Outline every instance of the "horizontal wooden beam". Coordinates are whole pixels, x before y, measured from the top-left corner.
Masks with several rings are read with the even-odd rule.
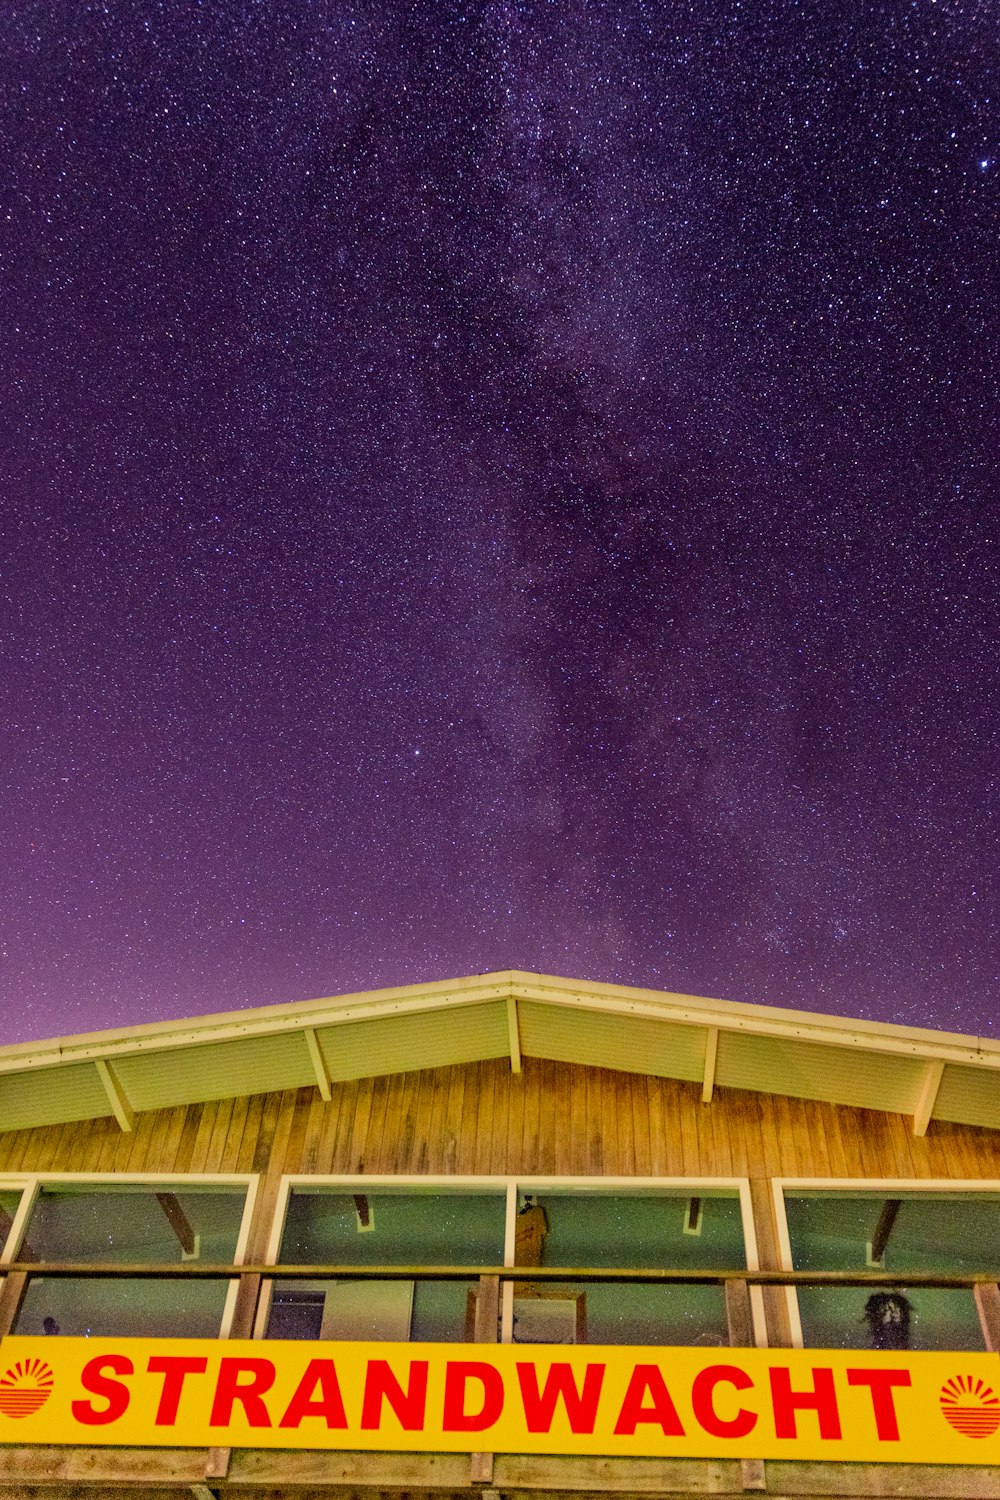
[[[140,1263],[51,1262],[18,1260],[3,1268],[4,1272],[61,1278],[113,1277],[172,1280],[186,1279],[233,1280],[258,1276],[283,1280],[422,1280],[467,1281],[493,1275],[503,1281],[661,1284],[724,1285],[739,1279],[752,1286],[783,1286],[910,1287],[972,1289],[978,1286],[996,1284],[997,1272],[957,1274],[911,1271],[897,1274],[874,1269],[868,1271],[669,1269],[657,1268],[419,1265],[268,1264]]]

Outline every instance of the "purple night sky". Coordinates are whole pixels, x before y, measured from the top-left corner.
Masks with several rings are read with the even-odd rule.
[[[0,602],[3,864],[0,882],[2,1041],[514,967],[968,1031],[993,1029],[998,986],[998,471],[1000,467],[1000,12],[994,0],[399,0],[14,0],[0,18],[3,370]]]

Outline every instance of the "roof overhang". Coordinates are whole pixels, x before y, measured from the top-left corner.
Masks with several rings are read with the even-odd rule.
[[[505,1057],[517,1072],[526,1056],[693,1082],[709,1102],[717,1089],[735,1088],[906,1114],[921,1135],[932,1119],[1000,1129],[1000,1043],[975,1037],[514,971],[171,1021],[0,1048],[0,1131],[112,1116],[129,1131],[138,1112],[310,1085],[327,1097],[343,1081]]]

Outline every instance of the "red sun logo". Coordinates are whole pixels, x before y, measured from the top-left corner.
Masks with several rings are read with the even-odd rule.
[[[53,1374],[50,1367],[41,1359],[27,1359],[14,1364],[0,1379],[0,1413],[11,1418],[22,1418],[33,1414],[42,1407],[50,1395],[53,1382]]]
[[[983,1438],[992,1436],[1000,1426],[1000,1401],[993,1390],[981,1379],[967,1375],[954,1377],[946,1382],[941,1391],[940,1402],[943,1415],[957,1431],[970,1438]]]

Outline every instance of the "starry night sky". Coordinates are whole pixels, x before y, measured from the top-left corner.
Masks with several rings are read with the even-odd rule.
[[[6,5],[0,18],[0,304],[3,308],[0,557],[0,1001],[4,1041],[512,967],[989,1034],[998,1007],[998,589],[1000,186],[1000,6],[993,0],[523,0],[519,3],[363,0],[40,0]]]

